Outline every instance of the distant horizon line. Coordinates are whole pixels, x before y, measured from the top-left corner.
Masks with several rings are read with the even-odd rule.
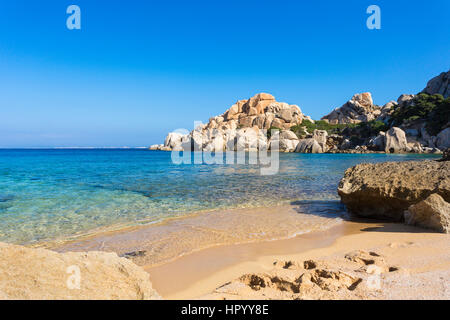
[[[24,150],[27,149],[35,149],[37,150],[42,149],[40,150],[49,149],[146,149],[150,146],[132,147],[122,146],[124,147],[0,147],[0,150],[9,150],[20,149]]]

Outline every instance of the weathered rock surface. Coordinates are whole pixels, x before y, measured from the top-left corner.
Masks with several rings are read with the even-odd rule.
[[[435,143],[437,147],[438,148],[442,150],[449,148],[450,148],[450,127],[441,131],[436,137]]]
[[[319,143],[314,139],[310,138],[306,139],[300,139],[295,150],[295,152],[302,153],[323,153],[323,150]]]
[[[275,132],[271,138],[269,142],[270,148],[270,150],[276,150],[284,152],[294,152],[299,142],[298,138],[295,134],[295,133],[289,130],[282,130],[281,132],[279,131]]]
[[[450,96],[450,71],[446,71],[448,72],[443,72],[439,75],[431,79],[427,84],[426,88],[422,91],[423,93],[432,94],[440,94],[446,98]]]
[[[276,101],[272,95],[265,93],[260,93],[247,100],[239,100],[233,105],[222,115],[211,118],[207,124],[199,126],[190,133],[185,135],[177,133],[169,133],[166,139],[163,147],[157,146],[152,146],[152,149],[160,150],[164,148],[172,150],[221,151],[254,151],[264,149],[271,145],[266,138],[262,138],[263,132],[260,130],[268,130],[271,128],[275,128],[283,130],[283,134],[287,135],[291,127],[302,123],[304,116],[298,106]],[[287,137],[276,138],[280,143],[280,150],[285,149],[290,152],[294,151],[299,139],[291,132],[296,137]],[[249,136],[254,130],[256,137]]]
[[[410,151],[405,133],[404,131],[399,128],[395,127],[392,127],[391,129],[386,132],[385,137],[384,146],[385,144],[385,152],[388,153],[397,153],[406,152]]]
[[[411,225],[415,225],[436,230],[445,233],[450,233],[450,203],[446,202],[442,197],[437,194],[431,194],[429,197],[422,201],[409,207],[409,208],[404,214],[405,222]]]
[[[292,260],[275,260],[272,268],[263,273],[248,273],[217,288],[210,294],[202,297],[202,299],[250,299],[285,299],[289,300],[350,299],[366,299],[375,295],[376,284],[371,282],[371,275],[375,274],[386,277],[395,272],[400,273],[398,267],[391,265],[386,257],[374,251],[355,250],[344,255],[339,254],[332,257],[326,257],[326,260],[306,260],[302,261]]]
[[[365,92],[367,93],[356,94],[347,102],[342,106],[334,110],[329,114],[323,117],[322,116],[322,120],[326,120],[331,124],[344,124],[364,122],[370,121],[376,119],[381,113],[381,108],[373,104],[372,96],[369,92]]]
[[[0,243],[0,299],[25,299],[29,300],[44,299],[60,300],[64,299],[146,299],[161,299],[153,288],[149,279],[149,274],[126,258],[120,258],[114,253],[99,252],[75,253],[71,252],[65,253],[59,253],[44,249],[34,249],[10,244]],[[79,290],[77,286],[77,282],[74,277],[77,267],[80,272]]]
[[[393,219],[398,221],[403,219],[403,213],[412,205],[424,200],[433,193],[440,195],[445,201],[450,202],[450,162],[426,161],[408,161],[406,162],[391,162],[372,164],[365,163],[357,165],[347,170],[339,184],[338,191],[342,201],[350,212],[361,216]]]
[[[163,145],[152,145],[150,150],[203,151],[238,151],[240,147],[245,146],[244,151],[255,151],[261,148],[270,150],[272,145],[284,152],[296,152],[367,153],[372,152],[403,153],[407,152],[420,153],[439,153],[450,146],[450,120],[441,119],[439,128],[432,130],[432,136],[427,131],[435,121],[433,112],[424,108],[428,115],[418,116],[416,110],[424,107],[415,103],[423,103],[421,95],[403,94],[395,101],[390,101],[382,107],[375,105],[369,92],[355,95],[342,106],[321,119],[332,125],[320,123],[314,127],[310,125],[316,123],[309,117],[303,114],[298,106],[276,101],[275,97],[267,93],[260,93],[246,100],[239,100],[221,115],[211,118],[207,124],[198,126],[190,133],[169,133]],[[285,131],[294,131],[299,140],[273,136],[270,142],[258,136],[256,144],[242,141],[238,136],[238,130],[251,128],[266,130],[275,129]],[[434,94],[439,93],[448,98],[449,70],[429,81],[423,92]],[[413,115],[407,117],[410,108]],[[328,130],[307,131],[322,128]],[[441,117],[448,117],[445,111]],[[327,136],[335,135],[338,139]],[[357,127],[353,124],[363,123]],[[303,123],[308,120],[311,124]],[[332,126],[338,124],[342,126]]]
[[[441,159],[437,161],[450,161],[450,148],[447,148],[447,149],[443,151],[443,154]]]

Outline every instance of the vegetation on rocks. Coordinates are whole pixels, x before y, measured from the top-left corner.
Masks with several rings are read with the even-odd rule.
[[[426,122],[426,130],[431,135],[437,135],[450,120],[450,98],[445,98],[439,94],[430,95],[425,93],[421,93],[414,97],[412,102],[404,105],[397,106],[394,110],[391,117],[391,126],[398,126],[404,123],[409,123],[420,120]]]
[[[324,130],[328,132],[328,134],[338,134],[344,129],[350,126],[356,126],[353,124],[331,124],[326,121],[322,120],[315,121],[314,123],[308,120],[304,120],[301,124],[294,126],[290,128],[299,138],[305,138],[305,133],[303,127],[311,134],[315,129],[320,130]]]
[[[291,127],[291,131],[293,131],[300,138],[304,138],[305,134],[302,127],[306,128],[307,131],[311,133],[316,129],[319,130],[325,130],[329,135],[334,134],[344,134],[351,137],[353,136],[361,138],[368,138],[372,136],[376,135],[381,131],[385,131],[389,129],[387,125],[381,121],[374,120],[367,122],[363,122],[355,124],[347,123],[349,124],[331,124],[326,121],[322,120],[316,121],[313,123],[305,119],[301,124]]]

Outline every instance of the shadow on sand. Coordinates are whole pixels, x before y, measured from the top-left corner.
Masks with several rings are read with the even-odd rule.
[[[378,232],[401,233],[439,233],[438,231],[407,225],[402,222],[359,217],[353,214],[347,213],[345,206],[338,200],[301,200],[297,201],[292,201],[290,204],[297,207],[293,208],[299,213],[306,214],[311,214],[331,218],[340,218],[346,221],[360,223],[368,224],[373,226],[360,229],[360,231],[367,232]]]

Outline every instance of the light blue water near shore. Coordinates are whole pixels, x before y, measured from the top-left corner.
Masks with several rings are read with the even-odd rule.
[[[348,167],[364,162],[419,160],[437,157],[426,155],[343,154],[280,154],[280,170],[277,175],[261,176],[257,165],[178,165],[171,163],[171,153],[145,150],[121,150],[117,149],[67,150],[0,150],[0,241],[16,243],[28,243],[70,236],[97,228],[120,224],[147,223],[199,211],[226,208],[267,206],[303,200],[305,212],[318,209],[323,214],[337,215],[342,213],[336,190],[339,181]]]

